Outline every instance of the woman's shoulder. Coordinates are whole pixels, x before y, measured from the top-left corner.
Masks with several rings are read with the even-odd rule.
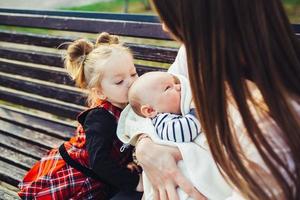
[[[79,123],[83,125],[88,119],[90,121],[91,119],[96,121],[111,122],[109,123],[114,122],[116,121],[114,116],[106,109],[102,107],[97,107],[89,109],[85,111],[84,111],[78,115],[77,119]]]
[[[187,64],[186,51],[184,45],[182,45],[179,49],[176,57],[174,62],[170,67],[168,70],[168,72],[175,74],[180,74],[186,77],[188,77],[188,69]]]

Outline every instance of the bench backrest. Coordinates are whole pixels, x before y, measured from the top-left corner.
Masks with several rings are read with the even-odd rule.
[[[5,42],[0,48],[0,100],[43,111],[63,117],[74,119],[78,113],[84,109],[86,104],[84,96],[82,92],[75,88],[73,83],[63,69],[63,62],[61,53],[49,51],[49,49],[55,50],[63,43],[73,41],[79,37],[61,36],[57,36],[57,34],[38,34],[0,30],[0,42]],[[122,36],[132,37],[138,39],[157,39],[159,44],[171,40],[168,35],[163,32],[160,24],[156,16],[121,14],[97,13],[87,12],[22,10],[10,9],[0,9],[0,25],[4,25],[22,27],[42,28],[50,31],[59,30],[67,31],[71,33],[76,32],[96,34],[103,31]],[[177,53],[177,48],[171,47],[165,47],[155,44],[147,45],[142,42],[129,42],[125,44],[132,49],[135,59],[144,61],[143,64],[136,64],[139,74],[154,70],[166,70],[166,67],[153,67],[152,61],[158,65],[168,65],[173,62]],[[300,25],[294,25],[293,27],[296,33],[300,33]],[[5,44],[13,44],[29,45],[21,48],[17,45],[13,46]],[[47,49],[47,51],[38,49],[39,46]]]
[[[159,66],[168,65],[173,62],[177,52],[177,48],[158,46],[160,45],[146,45],[142,42],[136,43],[134,39],[157,39],[160,41],[170,41],[169,36],[164,33],[156,16],[130,15],[99,13],[92,13],[57,11],[44,11],[24,10],[0,9],[0,25],[40,28],[49,30],[49,33],[38,34],[34,33],[9,31],[4,29],[0,30],[0,40],[3,44],[0,47],[0,99],[15,104],[47,112],[58,116],[75,119],[76,115],[86,107],[85,98],[82,92],[75,88],[73,82],[68,76],[63,68],[62,53],[56,50],[63,43],[73,41],[79,37],[69,36],[58,36],[58,34],[52,34],[53,30],[61,30],[70,32],[71,36],[74,32],[91,33],[95,35],[100,32],[104,31],[121,36],[132,37],[130,42],[124,44],[132,50],[135,59],[143,64],[136,64],[139,74],[154,70],[167,70]]]

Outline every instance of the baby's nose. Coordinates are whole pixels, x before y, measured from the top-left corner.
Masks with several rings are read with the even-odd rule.
[[[175,89],[179,91],[181,90],[181,85],[179,84],[175,84]]]

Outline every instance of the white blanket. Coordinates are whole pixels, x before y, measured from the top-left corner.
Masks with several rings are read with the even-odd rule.
[[[199,135],[194,142],[186,143],[177,143],[169,141],[164,141],[159,138],[155,132],[151,119],[141,117],[134,113],[133,110],[129,104],[122,112],[119,120],[117,132],[118,137],[123,143],[135,145],[138,135],[142,133],[148,134],[155,143],[166,145],[174,146],[178,147],[184,160],[178,162],[178,166],[181,171],[193,184],[199,191],[209,199],[221,200],[225,199],[231,195],[232,191],[231,187],[227,184],[218,169],[209,150],[204,134]],[[183,115],[189,112],[192,99],[192,97],[188,80],[184,76],[176,75],[179,79],[181,84],[181,110]],[[145,200],[153,200],[153,189],[148,179],[145,174],[143,174],[144,193]],[[179,188],[177,190],[180,200],[190,200],[192,199]]]

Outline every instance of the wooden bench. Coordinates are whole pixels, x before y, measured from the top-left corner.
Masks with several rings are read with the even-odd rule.
[[[41,28],[49,31],[49,33],[32,33],[16,31],[9,31],[10,27],[5,26],[0,31],[0,125],[0,199],[18,199],[16,193],[18,184],[28,169],[46,153],[49,149],[59,146],[64,140],[68,140],[73,134],[76,126],[75,118],[78,113],[85,109],[85,98],[83,93],[75,87],[63,68],[62,54],[56,49],[63,43],[72,41],[78,38],[71,35],[87,33],[89,37],[96,38],[97,33],[104,31],[125,37],[120,40],[129,40],[125,44],[133,51],[137,64],[138,73],[141,74],[148,71],[166,69],[158,66],[167,66],[174,61],[178,48],[163,47],[158,45],[144,44],[145,43],[157,43],[152,39],[156,39],[161,43],[170,43],[170,38],[162,32],[161,27],[156,17],[152,16],[73,12],[24,10],[0,9],[0,25]],[[67,31],[61,34],[60,30]]]
[[[50,149],[59,146],[64,140],[68,140],[73,134],[76,126],[75,118],[78,113],[86,108],[84,93],[74,87],[73,81],[68,77],[63,68],[62,56],[57,49],[62,43],[70,42],[78,38],[70,35],[79,35],[83,33],[92,34],[95,39],[97,33],[104,31],[121,36],[126,36],[126,46],[132,49],[139,74],[155,70],[165,70],[174,60],[177,53],[177,49],[168,36],[161,30],[161,26],[156,16],[114,14],[102,13],[54,11],[19,10],[13,9],[0,9],[0,25],[8,25],[0,28],[0,163],[0,199],[18,199],[16,192],[18,183],[23,177],[28,169]],[[38,34],[34,33],[9,31],[7,26],[28,27],[38,28],[49,30],[49,33]],[[299,25],[294,25],[295,31],[300,32]],[[160,45],[168,43],[173,47]]]

